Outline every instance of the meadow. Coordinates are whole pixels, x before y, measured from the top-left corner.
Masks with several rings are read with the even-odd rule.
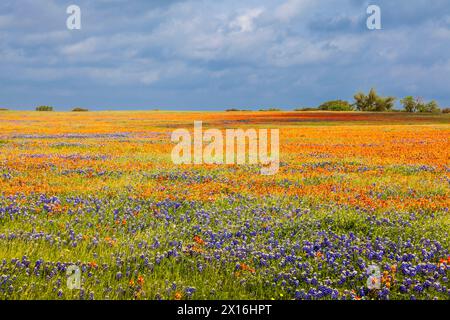
[[[450,299],[450,239],[449,194],[450,172],[450,115],[344,112],[94,112],[74,113],[1,111],[0,116],[0,299],[297,299],[408,299]],[[275,176],[260,176],[258,165],[176,165],[172,163],[170,134],[177,128],[191,128],[195,120],[202,121],[205,128],[278,128],[280,132],[280,170]],[[68,268],[74,265],[81,269],[81,290],[71,290],[66,286]],[[371,265],[380,266],[381,282],[379,290],[367,288],[368,270]]]

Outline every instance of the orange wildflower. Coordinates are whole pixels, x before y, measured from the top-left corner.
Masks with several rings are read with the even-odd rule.
[[[176,292],[175,295],[175,300],[181,300],[182,298],[182,294],[180,292]]]
[[[142,286],[145,282],[144,278],[142,277],[144,276],[139,275],[137,282],[138,284]]]
[[[205,252],[202,248],[195,245],[191,248],[192,253],[193,252],[199,253],[203,253]]]
[[[193,240],[197,243],[201,245],[204,245],[205,244],[204,240],[199,237],[201,236],[195,235]]]
[[[248,271],[252,273],[255,273],[255,269],[254,269],[243,263],[243,264],[240,265],[241,270],[246,271]]]

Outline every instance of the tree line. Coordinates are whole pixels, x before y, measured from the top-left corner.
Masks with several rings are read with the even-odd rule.
[[[367,95],[361,91],[354,95],[354,103],[352,104],[347,101],[339,100],[328,101],[320,105],[316,110],[337,111],[353,111],[384,112],[393,111],[394,109],[396,98],[391,96],[387,97],[383,97],[377,94],[376,90],[372,88]],[[422,98],[415,98],[411,96],[408,96],[400,100],[401,103],[405,112],[416,113],[414,112],[425,113],[440,113],[441,109],[436,101],[425,102]],[[310,110],[314,108],[306,108],[302,109],[296,109],[301,111]],[[449,108],[442,110],[443,113],[449,113]]]
[[[45,112],[50,112],[54,111],[54,108],[50,106],[38,106],[37,108],[36,106],[36,111]],[[80,108],[81,107],[76,107],[72,109],[72,112],[85,112],[89,111],[88,109]]]

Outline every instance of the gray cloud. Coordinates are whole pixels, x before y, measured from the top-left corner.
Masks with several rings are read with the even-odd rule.
[[[94,1],[77,0],[82,10],[82,30],[70,31],[65,28],[66,8],[72,2],[47,0],[3,1],[0,5],[0,106],[25,107],[43,103],[68,108],[74,106],[121,108],[193,108],[315,105],[327,99],[340,98],[350,99],[355,91],[376,87],[385,95],[418,95],[428,99],[437,98],[442,105],[450,105],[450,94],[447,85],[450,81],[450,7],[446,1],[377,1],[382,10],[383,30],[370,32],[365,26],[367,2],[352,0],[333,1],[329,0],[252,0],[244,1],[230,0],[225,2],[201,0],[170,1],[108,0]]]

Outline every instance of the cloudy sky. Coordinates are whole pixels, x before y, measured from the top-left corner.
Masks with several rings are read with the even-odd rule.
[[[79,106],[95,109],[205,109],[314,106],[326,100],[341,98],[350,100],[355,92],[376,87],[381,94],[398,96],[413,95],[436,100],[443,106],[450,106],[450,0],[253,0],[96,0],[0,0],[0,107],[27,109],[43,104],[63,109]],[[68,30],[66,26],[66,7],[77,4],[82,10],[82,30]],[[366,26],[368,4],[380,5],[382,12],[382,30],[370,31]]]

